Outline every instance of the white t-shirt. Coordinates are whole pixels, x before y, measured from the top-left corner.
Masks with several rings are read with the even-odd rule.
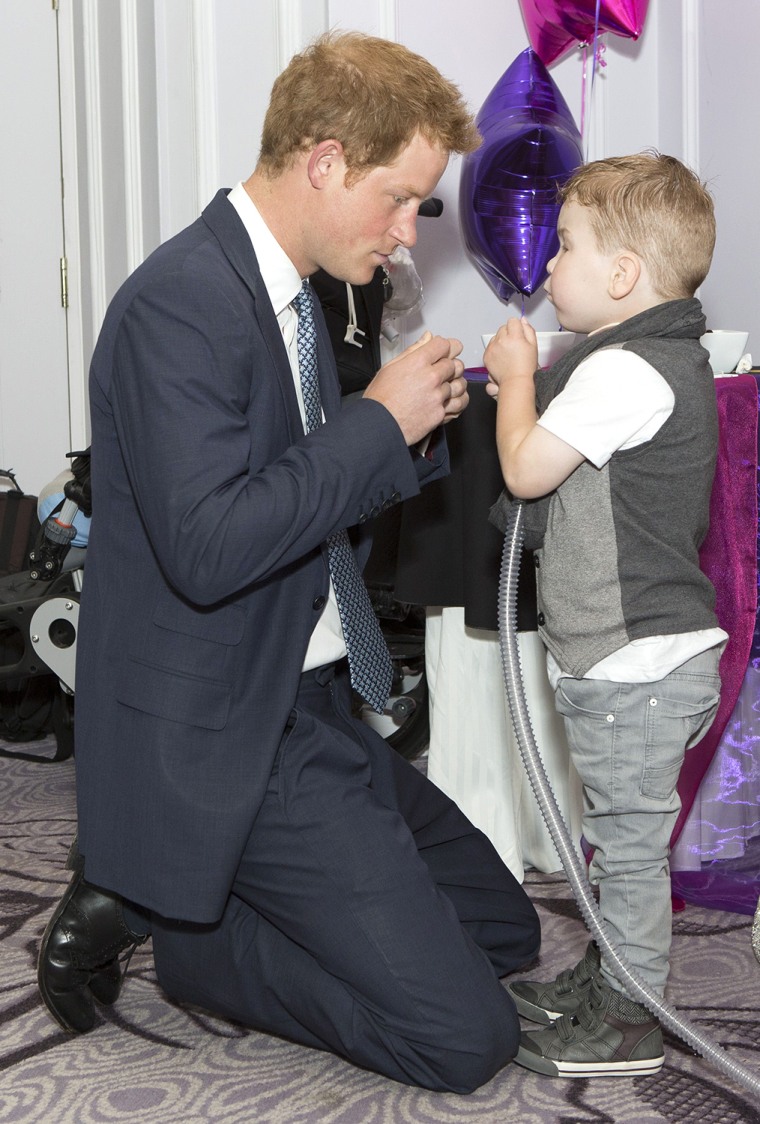
[[[596,351],[580,363],[559,395],[551,402],[537,423],[574,448],[597,468],[602,468],[615,452],[632,448],[652,438],[671,415],[675,400],[671,388],[658,371],[636,353],[618,348]],[[584,677],[619,682],[656,682],[692,657],[728,640],[725,631],[717,627],[688,633],[648,637],[632,641],[591,667]],[[551,653],[547,653],[547,666],[552,687],[565,674]]]

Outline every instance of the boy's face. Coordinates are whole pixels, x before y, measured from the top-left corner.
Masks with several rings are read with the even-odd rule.
[[[589,210],[573,200],[568,200],[562,206],[558,220],[559,252],[547,265],[549,275],[544,288],[555,309],[558,321],[563,328],[586,335],[617,320],[615,303],[610,294],[610,286],[616,254],[600,250],[590,223]]]

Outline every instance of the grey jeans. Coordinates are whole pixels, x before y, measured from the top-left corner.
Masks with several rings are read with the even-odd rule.
[[[563,718],[573,761],[584,787],[583,827],[585,838],[595,851],[588,871],[591,882],[599,886],[599,907],[617,946],[635,970],[659,994],[663,994],[668,972],[672,922],[668,843],[682,804],[675,788],[686,751],[706,734],[718,708],[720,684],[718,669],[721,646],[697,655],[656,683],[631,684],[565,677],[559,681],[555,695],[557,709]],[[610,986],[624,990],[602,965],[602,972]]]

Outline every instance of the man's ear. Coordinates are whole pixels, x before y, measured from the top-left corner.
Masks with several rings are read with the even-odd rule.
[[[333,177],[344,169],[343,145],[335,139],[328,139],[317,144],[310,152],[307,164],[307,171],[309,179],[313,187],[318,190],[322,190]]]
[[[619,300],[628,296],[633,290],[638,282],[642,272],[642,263],[638,255],[628,251],[623,251],[614,257],[609,285],[609,295],[615,300]]]

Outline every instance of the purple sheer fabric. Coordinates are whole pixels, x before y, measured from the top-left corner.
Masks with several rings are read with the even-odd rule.
[[[754,914],[760,887],[760,849],[751,847],[752,837],[758,834],[756,745],[759,733],[746,718],[754,714],[760,661],[760,631],[757,620],[758,525],[757,435],[758,427],[758,384],[754,374],[715,380],[720,424],[720,445],[711,505],[711,526],[701,552],[702,566],[715,585],[717,618],[730,637],[721,661],[722,692],[719,712],[709,734],[687,753],[678,786],[683,805],[671,842],[676,845],[683,831],[686,846],[675,846],[672,858],[673,897],[716,908]]]

